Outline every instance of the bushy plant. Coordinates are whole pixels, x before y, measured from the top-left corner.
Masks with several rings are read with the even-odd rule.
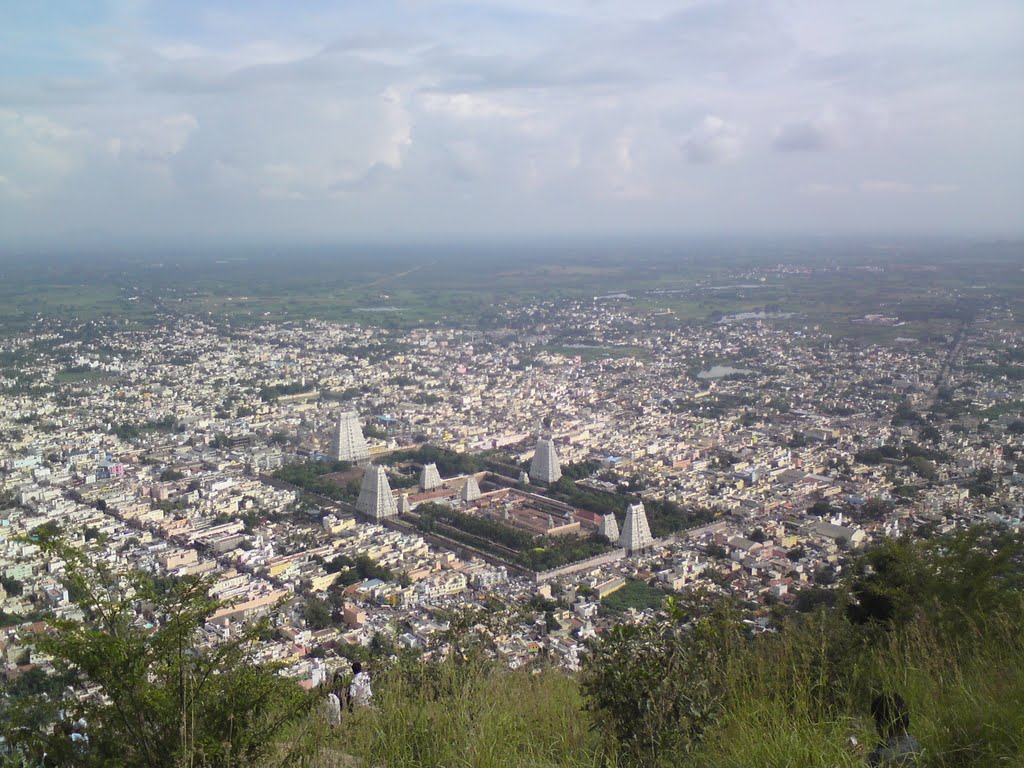
[[[65,582],[86,616],[83,622],[61,619],[51,620],[51,632],[36,639],[37,650],[51,657],[57,671],[99,691],[80,705],[62,701],[68,716],[84,715],[89,723],[89,751],[73,753],[71,742],[59,727],[47,741],[28,745],[32,750],[44,749],[55,764],[140,766],[175,768],[183,765],[215,767],[251,766],[280,750],[275,741],[285,726],[302,717],[314,701],[295,683],[276,674],[275,668],[254,663],[252,651],[262,627],[252,624],[234,638],[207,647],[200,644],[200,629],[222,603],[209,597],[209,580],[199,578],[155,579],[143,573],[116,574],[100,561],[90,562],[85,553],[51,538],[36,541],[51,557],[65,563]]]
[[[592,648],[585,665],[581,682],[597,726],[606,732],[609,751],[617,753],[628,764],[649,766],[670,764],[677,754],[694,750],[698,747],[705,732],[719,716],[724,701],[727,661],[739,638],[738,626],[723,605],[697,616],[694,605],[687,605],[667,597],[664,621],[645,625],[619,625]]]

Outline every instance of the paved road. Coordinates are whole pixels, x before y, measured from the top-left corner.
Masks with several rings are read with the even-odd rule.
[[[948,381],[951,371],[960,352],[968,331],[971,325],[971,321],[964,321],[961,325],[945,359],[929,396],[929,408],[934,406],[938,398],[939,391]]]

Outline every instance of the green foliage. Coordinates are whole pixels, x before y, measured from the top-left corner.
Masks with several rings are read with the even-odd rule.
[[[931,461],[919,456],[908,459],[908,465],[915,474],[927,480],[932,480],[936,478],[937,474],[937,470],[935,464]]]
[[[564,476],[550,488],[550,495],[574,506],[604,515],[613,513],[621,522],[626,508],[629,504],[642,501],[637,495],[617,495],[578,486],[571,478]],[[663,537],[672,533],[712,521],[715,517],[714,511],[702,508],[687,508],[674,502],[660,499],[644,499],[644,503],[651,532],[656,537]]]
[[[798,545],[789,549],[786,555],[789,560],[793,562],[797,562],[806,555],[806,548],[802,545]]]
[[[606,537],[595,534],[586,538],[570,535],[554,537],[543,537],[540,541],[541,546],[536,546],[524,553],[520,562],[535,571],[548,570],[602,554],[610,550],[611,546]]]
[[[898,406],[891,422],[893,427],[904,426],[918,426],[926,423],[923,417],[919,414],[906,402],[901,402]]]
[[[159,479],[163,482],[169,482],[181,480],[186,476],[182,473],[172,468],[169,468],[160,473]]]
[[[1024,715],[1018,705],[1024,693],[1024,644],[1019,631],[1023,619],[1024,549],[1021,536],[1005,530],[978,528],[926,541],[887,542],[864,554],[841,590],[806,589],[798,594],[798,608],[808,613],[789,616],[775,633],[748,636],[730,614],[714,607],[705,622],[716,630],[704,635],[680,622],[678,609],[656,625],[615,629],[595,646],[581,681],[600,728],[612,731],[610,751],[621,764],[699,766],[797,765],[818,767],[863,765],[863,757],[845,745],[852,734],[868,745],[876,739],[866,715],[868,703],[876,690],[898,691],[911,703],[912,731],[927,749],[926,767],[1019,765],[1024,757]]]
[[[901,451],[894,445],[887,444],[877,448],[861,450],[855,453],[855,460],[861,463],[872,465],[880,464],[884,459],[897,459],[901,457]]]
[[[487,518],[466,514],[443,505],[429,502],[417,506],[415,511],[418,516],[416,524],[420,530],[427,532],[437,529],[439,523],[447,528],[454,528],[489,542],[494,542],[513,550],[523,551],[533,546],[534,538],[528,533]]]
[[[667,597],[665,592],[639,579],[628,579],[624,586],[603,598],[602,603],[605,609],[612,613],[620,614],[631,608],[639,610],[660,608]]]
[[[535,537],[526,532],[487,518],[467,514],[439,504],[428,502],[416,507],[416,527],[423,532],[434,532],[492,553],[536,571],[547,570],[598,555],[608,551],[611,547],[605,538],[597,536],[581,537],[572,535]]]
[[[310,492],[336,500],[354,502],[358,495],[358,483],[354,489],[348,486],[342,486],[325,479],[324,475],[350,470],[352,466],[349,462],[339,461],[308,461],[284,465],[273,473],[274,478],[284,481]]]
[[[987,497],[992,495],[995,491],[995,475],[991,467],[980,467],[974,474],[965,484],[971,497],[983,496]]]
[[[586,509],[601,514],[616,514],[621,519],[630,500],[625,497],[587,488],[579,487],[570,477],[564,476],[549,488],[550,495],[576,507]]]
[[[588,478],[598,471],[602,466],[600,461],[595,459],[590,459],[568,464],[565,466],[561,467],[562,476],[572,480],[578,480]]]
[[[316,387],[312,384],[304,384],[301,382],[290,382],[292,383],[264,386],[259,391],[259,397],[265,402],[272,402],[283,396],[307,393],[315,391]]]
[[[362,430],[364,437],[385,440],[388,438],[388,432],[384,429],[372,423],[369,423],[363,426]]]
[[[146,433],[161,432],[182,432],[184,428],[173,416],[169,415],[157,420],[151,421],[141,424],[134,424],[124,423],[111,425],[111,431],[123,441],[134,441]]]
[[[473,652],[430,663],[403,656],[395,665],[374,674],[374,711],[358,711],[346,717],[330,745],[356,755],[364,765],[385,768],[434,768],[438,766],[460,766],[476,768],[597,768],[611,765],[603,760],[599,742],[582,711],[583,700],[575,681],[557,671],[536,666],[512,671]],[[321,760],[308,763],[309,768],[324,768],[332,763]]]
[[[1006,530],[983,527],[974,527],[954,534],[920,542],[905,539],[884,541],[870,550],[854,564],[852,578],[849,583],[851,599],[848,609],[849,618],[856,623],[874,622],[886,626],[905,625],[920,613],[927,613],[936,622],[953,630],[965,630],[992,615],[1007,615],[1024,620],[1024,605],[1021,590],[1024,585],[1024,536]]]
[[[458,453],[429,445],[424,445],[416,449],[396,452],[381,458],[380,462],[389,466],[405,462],[412,462],[420,464],[435,463],[439,473],[443,477],[450,477],[478,472],[484,469],[483,462],[475,455]]]
[[[312,701],[297,685],[252,662],[249,655],[259,628],[249,627],[233,639],[208,648],[200,647],[198,630],[221,604],[208,596],[209,581],[191,578],[155,581],[144,574],[116,575],[100,562],[91,562],[86,554],[51,538],[39,542],[46,552],[66,562],[66,579],[86,616],[84,623],[61,619],[51,621],[53,632],[36,640],[39,650],[51,656],[57,669],[99,689],[105,699],[94,699],[80,708],[90,723],[89,764],[139,766],[250,766],[274,753],[281,728],[303,715]],[[59,731],[43,745],[57,764],[71,763],[70,745]],[[142,604],[155,619],[151,627],[139,623],[136,618]]]
[[[309,628],[314,630],[318,630],[326,628],[332,625],[332,615],[330,607],[325,601],[315,598],[307,598],[303,604],[302,615],[304,620]]]
[[[725,548],[717,543],[712,543],[707,546],[705,551],[708,556],[713,558],[722,559],[726,558],[728,556]]]
[[[365,580],[376,579],[383,581],[392,581],[395,577],[393,572],[386,567],[381,565],[366,555],[360,555],[353,559],[343,555],[338,555],[330,560],[324,561],[323,566],[326,573],[340,573],[333,585],[343,587]]]
[[[667,600],[667,620],[653,624],[638,626],[621,625],[614,628],[592,650],[585,664],[581,686],[589,701],[588,705],[611,738],[609,747],[617,751],[623,764],[643,766],[676,765],[676,755],[696,750],[704,734],[721,713],[728,658],[735,638],[735,626],[720,613],[696,620],[681,604]]]

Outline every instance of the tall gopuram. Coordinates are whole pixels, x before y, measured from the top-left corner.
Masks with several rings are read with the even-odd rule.
[[[645,509],[642,503],[636,503],[629,506],[619,540],[619,546],[625,549],[631,554],[649,547],[653,545],[653,538],[650,531]]]
[[[336,460],[354,462],[363,461],[369,459],[369,451],[363,435],[357,414],[353,411],[342,411],[340,415],[332,437],[331,448],[331,457]]]
[[[433,490],[442,486],[442,481],[435,463],[428,463],[423,466],[420,474],[419,485],[423,491],[428,491]]]
[[[412,509],[412,505],[410,501],[408,492],[402,492],[397,503],[397,509],[399,514],[402,515],[407,513]]]
[[[532,482],[541,482],[549,484],[557,482],[561,476],[558,456],[552,439],[540,438],[537,443],[535,453],[530,466],[529,477]]]
[[[608,538],[613,544],[618,542],[620,533],[615,515],[611,513],[603,515],[599,525],[598,532]]]
[[[357,510],[369,517],[377,520],[398,515],[398,508],[390,488],[386,473],[383,467],[370,463],[363,478],[359,496],[356,505]]]
[[[467,502],[475,501],[481,497],[481,492],[477,481],[475,475],[469,475],[460,493],[460,497],[462,501]]]

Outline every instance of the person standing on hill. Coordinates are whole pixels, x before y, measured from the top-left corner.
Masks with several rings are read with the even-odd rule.
[[[341,702],[344,689],[343,678],[341,672],[336,672],[324,703],[324,717],[330,727],[335,728],[341,726],[342,706]]]
[[[921,745],[909,732],[910,722],[909,712],[905,700],[898,694],[881,694],[872,700],[871,709],[881,741],[868,756],[869,766],[883,768],[899,766],[906,768],[918,765],[923,752]]]
[[[352,663],[353,678],[348,689],[348,706],[350,711],[356,706],[368,708],[372,706],[372,689],[369,674],[363,671],[361,663],[358,660]]]

